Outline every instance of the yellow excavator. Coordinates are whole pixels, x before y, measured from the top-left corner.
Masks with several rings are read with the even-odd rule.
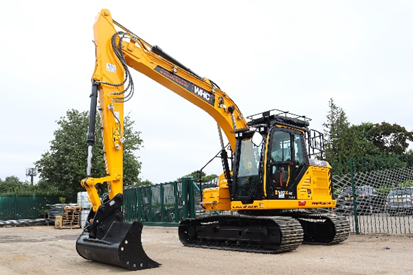
[[[323,136],[320,132],[309,129],[309,118],[276,109],[256,114],[245,118],[231,98],[215,83],[209,79],[201,77],[156,46],[151,45],[113,19],[109,10],[104,9],[97,15],[94,25],[94,41],[96,49],[96,61],[92,81],[89,128],[87,139],[88,149],[87,176],[80,184],[86,188],[93,207],[89,214],[85,228],[75,244],[78,254],[86,259],[122,267],[132,270],[152,268],[161,265],[148,257],[143,249],[141,241],[142,224],[138,222],[124,222],[121,207],[123,203],[123,188],[124,104],[133,96],[134,84],[129,71],[130,67],[149,77],[205,111],[217,122],[223,172],[219,178],[218,187],[203,189],[201,205],[205,211],[232,211],[233,215],[210,215],[198,218],[187,218],[181,221],[178,229],[179,239],[185,246],[265,253],[279,253],[293,250],[303,243],[328,245],[339,243],[347,239],[349,232],[349,225],[346,219],[326,211],[335,207],[331,178],[331,167],[323,158]],[[98,109],[102,122],[107,177],[93,178],[91,174],[92,160],[92,149],[95,139],[95,120]],[[107,183],[109,196],[100,199],[95,185]],[[227,152],[223,139],[222,130],[229,141],[231,157]]]

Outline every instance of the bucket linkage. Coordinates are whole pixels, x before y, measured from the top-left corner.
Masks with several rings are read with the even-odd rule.
[[[84,230],[76,242],[76,249],[79,255],[86,259],[103,263],[122,267],[131,270],[137,270],[158,267],[160,264],[152,260],[148,257],[143,249],[141,241],[142,223],[138,222],[123,222],[123,216],[121,209],[123,198],[123,194],[117,194],[114,198],[106,201],[99,207],[96,213],[91,210],[87,220],[92,219],[91,223],[87,223]]]

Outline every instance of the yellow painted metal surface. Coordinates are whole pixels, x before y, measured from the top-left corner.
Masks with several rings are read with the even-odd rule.
[[[229,210],[231,209],[231,204],[230,191],[226,180],[224,174],[219,177],[219,181],[218,187],[212,188],[204,189],[202,193],[202,200],[201,204],[204,210],[206,211]]]
[[[92,80],[99,82],[99,103],[101,110],[105,156],[108,177],[102,178],[90,178],[82,180],[82,184],[88,192],[92,202],[94,211],[99,207],[100,202],[95,185],[107,182],[110,188],[109,198],[113,198],[117,193],[123,193],[123,148],[122,139],[123,133],[124,103],[115,101],[119,96],[115,94],[123,91],[125,85],[113,86],[108,85],[104,82],[118,84],[124,81],[124,70],[121,63],[114,52],[111,43],[112,36],[117,32],[111,14],[108,9],[103,9],[96,17],[94,25],[94,41],[96,45],[96,62]],[[122,49],[127,65],[145,75],[199,107],[215,119],[227,137],[233,151],[235,147],[234,126],[229,107],[234,106],[233,114],[236,129],[248,128],[246,121],[241,112],[236,105],[227,94],[211,84],[207,78],[202,79],[183,69],[151,51],[152,46],[133,34],[128,33],[129,38],[122,42]]]
[[[250,204],[244,204],[239,201],[230,201],[230,194],[229,189],[225,186],[220,186],[216,188],[208,190],[204,190],[203,201],[208,203],[203,204],[206,211],[222,210],[261,210],[284,209],[295,209],[318,208],[331,208],[336,206],[336,201],[332,199],[331,188],[331,180],[329,174],[331,167],[310,166],[298,185],[296,190],[297,198],[296,200],[279,199],[257,200]],[[228,203],[230,203],[230,207],[228,208]]]
[[[235,211],[238,210],[256,210],[285,209],[296,209],[319,208],[328,208],[335,207],[336,203],[335,200],[328,199],[326,200],[256,200],[250,204],[243,204],[239,201],[233,201],[231,204],[231,209]]]

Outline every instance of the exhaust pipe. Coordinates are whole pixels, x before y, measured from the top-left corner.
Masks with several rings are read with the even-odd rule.
[[[139,222],[123,222],[123,216],[120,210],[119,202],[122,206],[123,194],[118,194],[113,199],[109,200],[101,205],[96,213],[91,210],[88,219],[94,216],[93,221],[87,225],[82,233],[79,237],[76,243],[76,249],[79,255],[85,259],[125,268],[131,270],[137,270],[153,268],[161,265],[148,257],[143,249],[141,241],[141,236],[143,225]]]

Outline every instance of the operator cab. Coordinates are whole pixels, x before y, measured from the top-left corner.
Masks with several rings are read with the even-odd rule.
[[[309,166],[309,156],[308,152],[313,150],[314,144],[317,144],[322,157],[322,147],[323,141],[321,133],[313,134],[314,130],[308,129],[310,119],[308,118],[277,110],[270,111],[248,117],[249,120],[248,125],[254,130],[242,130],[236,131],[235,135],[237,140],[235,157],[233,163],[234,179],[230,192],[233,201],[241,201],[245,204],[251,203],[255,200],[288,199],[297,199],[297,186]],[[317,143],[313,136],[319,139]],[[305,150],[308,144],[309,151]]]

